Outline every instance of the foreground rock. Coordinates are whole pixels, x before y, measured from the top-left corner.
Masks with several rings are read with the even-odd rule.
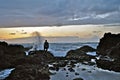
[[[95,57],[93,56],[87,55],[87,52],[92,52],[97,51],[93,48],[88,46],[84,46],[78,49],[74,50],[72,50],[68,51],[67,56],[66,54],[66,58],[71,59],[78,59],[84,61],[89,61],[93,58]]]
[[[72,79],[75,80],[85,80],[81,78],[74,78],[76,79]]]
[[[12,64],[15,60],[16,62],[16,59],[23,57],[25,57],[24,47],[21,45],[9,45],[5,42],[0,42],[0,70],[8,68],[12,68],[15,66]]]
[[[97,62],[97,66],[101,68],[115,71],[120,72],[120,34],[117,34],[105,33],[104,37],[101,39],[99,44],[97,48],[97,54],[99,54],[101,56],[99,60],[95,61]]]
[[[103,60],[101,59],[96,61],[97,65],[97,67],[104,69],[110,70],[111,71],[112,70],[118,72],[120,72],[120,61],[115,61]]]
[[[4,80],[49,80],[50,76],[49,78],[49,69],[47,63],[48,61],[53,59],[54,57],[50,52],[44,53],[44,51],[34,51],[29,53],[32,54],[23,58],[20,58],[13,63],[18,66],[15,67],[15,70],[13,70],[9,77],[8,77]]]

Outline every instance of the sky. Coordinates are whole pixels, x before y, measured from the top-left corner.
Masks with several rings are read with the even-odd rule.
[[[18,42],[16,41],[23,42],[27,42],[28,38],[30,39],[31,36],[33,36],[33,33],[37,32],[42,36],[47,39],[51,42],[81,42],[88,41],[92,42],[96,41],[98,42],[100,38],[104,35],[105,32],[119,33],[120,31],[120,0],[72,0],[0,0],[0,40],[6,40],[9,42]]]

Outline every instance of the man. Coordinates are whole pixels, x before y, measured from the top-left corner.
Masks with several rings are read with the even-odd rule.
[[[49,42],[48,44],[47,40],[45,40],[44,45],[44,51],[47,52],[49,47]]]

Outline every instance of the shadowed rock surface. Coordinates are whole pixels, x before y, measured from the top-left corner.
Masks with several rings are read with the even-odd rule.
[[[98,68],[99,67],[105,69],[112,70],[118,72],[120,72],[120,34],[117,34],[105,33],[103,37],[103,38],[100,39],[100,42],[97,48],[97,54],[101,55],[100,59],[98,60],[96,60]]]
[[[93,56],[87,55],[87,52],[92,52],[97,51],[95,49],[89,46],[84,46],[75,50],[71,50],[67,52],[66,58],[75,59],[85,60],[88,61],[92,59],[93,58],[95,57]]]
[[[25,57],[24,47],[21,45],[9,45],[5,42],[0,42],[0,69],[2,70],[3,69],[15,67],[14,66],[12,63],[15,61],[16,61],[16,59],[23,57]]]
[[[119,42],[120,44],[120,34],[117,34],[105,33],[103,37],[101,38],[98,46],[97,47],[97,54],[102,55],[107,55],[108,50],[112,48],[113,47],[115,47]],[[106,51],[107,51],[107,52],[106,53]]]
[[[49,74],[48,62],[52,60],[53,58],[54,60],[54,56],[49,52],[45,52],[41,50],[39,51],[32,51],[28,53],[31,55],[26,56],[25,53],[25,48],[21,45],[10,45],[5,42],[0,42],[0,67],[1,71],[3,69],[11,68],[15,68],[11,73],[5,80],[48,80],[50,79]]]
[[[4,80],[48,80],[50,79],[49,74],[49,69],[47,63],[48,61],[53,59],[54,57],[50,52],[44,53],[44,51],[40,50],[42,51],[33,51],[29,53],[31,54],[27,56],[22,58],[17,59],[17,60],[13,63],[18,66],[15,67],[15,70],[11,71],[13,72]]]

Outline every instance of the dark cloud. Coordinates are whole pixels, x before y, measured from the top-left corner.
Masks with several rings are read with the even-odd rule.
[[[9,26],[35,26],[56,25],[66,25],[77,24],[75,25],[82,24],[103,24],[120,23],[120,0],[108,0],[110,1],[104,0],[51,0],[53,1],[49,0],[0,0],[0,26],[4,26],[2,27]]]
[[[27,32],[23,32],[20,34],[27,34]]]
[[[101,33],[103,31],[93,31],[93,33]]]
[[[9,35],[16,35],[16,33],[9,33]]]

